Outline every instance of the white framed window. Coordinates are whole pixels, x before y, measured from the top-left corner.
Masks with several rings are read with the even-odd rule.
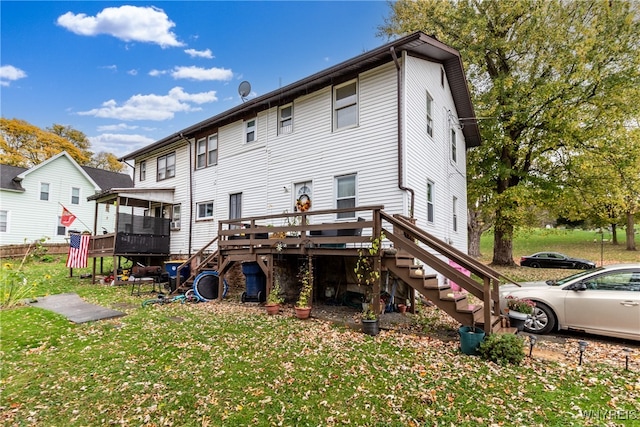
[[[229,203],[229,219],[233,219],[242,218],[242,193],[236,193],[230,194]]]
[[[61,216],[58,216],[58,221],[56,229],[56,235],[59,236],[65,236],[67,233],[67,228],[63,225],[61,223]]]
[[[40,183],[40,200],[45,201],[49,201],[50,184],[48,183]]]
[[[213,201],[209,201],[196,204],[196,210],[197,214],[196,219],[199,220],[206,220],[213,219],[214,215],[214,205]]]
[[[162,156],[158,157],[157,162],[157,180],[160,181],[166,179],[171,178],[175,176],[175,160],[176,162],[175,152]]]
[[[6,210],[0,210],[0,233],[4,233],[8,232],[9,226],[9,212]]]
[[[146,179],[146,174],[147,168],[146,170],[147,165],[146,160],[145,161],[141,161],[139,168],[139,180],[141,181],[145,181]]]
[[[357,126],[358,122],[358,103],[357,80],[354,80],[335,87],[333,93],[334,97],[333,101],[334,115],[334,130],[344,128]]]
[[[252,119],[248,120],[245,121],[245,142],[248,143],[255,141],[257,138],[256,129],[257,121],[256,117]]]
[[[177,204],[172,206],[172,213],[170,225],[170,229],[177,230],[181,228],[181,204]]]
[[[355,173],[350,175],[337,176],[335,180],[336,184],[336,208],[340,209],[343,208],[350,208],[356,206],[356,177]],[[337,214],[337,219],[346,218],[354,218],[356,215],[355,211],[351,212],[342,212]]]
[[[445,85],[445,72],[443,68],[441,67],[440,71],[441,71],[440,75],[441,79],[441,86],[444,87]]]
[[[433,137],[433,99],[431,95],[427,92],[426,97],[426,114],[427,134],[432,137]]]
[[[206,163],[207,149],[207,138],[202,138],[197,141],[196,146],[196,169],[204,168],[208,165]]]
[[[455,129],[451,128],[451,161],[455,163],[457,162],[457,138]]]
[[[278,134],[287,134],[292,133],[293,129],[293,104],[290,104],[279,108],[278,113],[279,117],[278,118],[279,122],[278,129]]]
[[[78,205],[80,204],[80,188],[74,187],[72,187],[71,192],[71,204]]]
[[[207,152],[207,162],[208,166],[217,165],[218,161],[218,134],[213,134],[208,137]]]
[[[458,201],[457,197],[453,196],[452,201],[452,227],[453,231],[457,231],[457,207]]]
[[[434,223],[434,217],[435,187],[435,183],[429,180],[427,182],[427,221],[432,224]]]

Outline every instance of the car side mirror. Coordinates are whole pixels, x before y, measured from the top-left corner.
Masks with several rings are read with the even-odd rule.
[[[588,289],[586,283],[581,282],[579,283],[578,283],[573,286],[573,290],[578,291],[584,291]]]

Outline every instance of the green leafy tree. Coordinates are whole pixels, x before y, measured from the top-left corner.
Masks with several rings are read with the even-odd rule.
[[[483,159],[477,167],[470,167],[469,184],[478,180],[488,184],[487,189],[479,190],[470,184],[470,204],[489,200],[481,217],[493,220],[494,236],[493,264],[514,265],[512,242],[514,230],[527,220],[531,205],[557,195],[557,186],[550,171],[557,167],[555,157],[559,151],[581,146],[602,128],[603,122],[590,119],[601,110],[628,103],[623,94],[640,85],[640,22],[639,3],[631,1],[489,0],[400,0],[391,4],[391,14],[380,29],[381,34],[392,36],[422,30],[460,51],[467,68],[467,73],[484,143],[469,154],[470,159]]]

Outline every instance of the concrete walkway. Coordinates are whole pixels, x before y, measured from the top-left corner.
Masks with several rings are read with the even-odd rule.
[[[125,316],[126,313],[92,304],[85,302],[77,293],[66,293],[43,297],[39,297],[37,301],[29,303],[30,306],[46,309],[65,316],[72,322],[77,323],[82,323],[99,320]]]

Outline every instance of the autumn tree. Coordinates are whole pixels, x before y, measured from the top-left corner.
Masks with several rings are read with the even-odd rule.
[[[100,152],[95,154],[94,154],[89,165],[89,166],[114,172],[122,172],[125,168],[124,164],[120,162],[114,154],[105,152]]]
[[[31,168],[64,150],[81,165],[89,163],[91,153],[77,146],[67,138],[39,128],[23,120],[0,118],[0,163],[15,166]]]
[[[513,265],[513,231],[526,220],[531,204],[556,195],[549,171],[556,166],[554,152],[587,143],[593,132],[592,127],[604,126],[602,122],[589,120],[598,110],[627,102],[618,95],[640,85],[640,22],[639,3],[631,1],[491,0],[399,0],[391,4],[391,13],[379,31],[388,36],[402,35],[420,30],[459,50],[464,61],[484,143],[469,154],[469,159],[483,159],[477,168],[469,167],[470,204],[489,202],[482,217],[492,219],[494,227],[493,265]],[[473,184],[479,180],[489,186],[476,193]]]

